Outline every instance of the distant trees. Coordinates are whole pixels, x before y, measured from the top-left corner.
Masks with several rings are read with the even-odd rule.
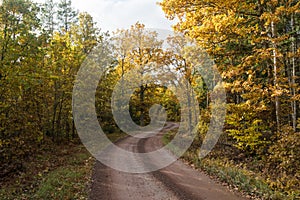
[[[158,32],[147,30],[143,24],[138,22],[129,29],[122,29],[115,32],[112,39],[114,45],[116,61],[115,73],[117,73],[120,81],[131,82],[133,86],[137,81],[140,85],[132,96],[129,108],[124,105],[124,109],[129,109],[132,117],[137,124],[143,126],[149,123],[150,119],[148,114],[150,109],[153,104],[161,104],[167,107],[168,118],[179,121],[180,109],[179,103],[174,94],[167,89],[164,83],[171,83],[175,86],[186,88],[187,94],[183,95],[188,98],[187,104],[192,104],[192,97],[188,93],[189,89],[187,85],[183,86],[179,78],[184,78],[191,85],[198,89],[199,99],[202,103],[203,98],[201,92],[205,93],[205,91],[197,88],[197,83],[202,81],[199,73],[195,68],[194,63],[189,62],[187,57],[188,53],[188,41],[183,35],[171,36],[165,41],[168,47],[167,49],[163,49],[163,41],[158,39]],[[135,70],[137,74],[131,74],[130,78],[125,76],[132,70]],[[126,96],[122,95],[119,102],[125,101]],[[190,110],[182,111],[182,113],[191,114]],[[126,87],[122,89],[121,94],[125,94]],[[189,118],[191,124],[192,115]],[[206,98],[203,100],[206,102]]]
[[[116,56],[118,59],[118,64],[116,69],[119,74],[121,81],[124,77],[125,73],[132,69],[136,69],[142,79],[135,80],[133,76],[131,81],[139,81],[140,85],[138,91],[138,99],[135,103],[135,108],[139,112],[135,113],[138,115],[139,119],[138,123],[143,126],[146,124],[146,118],[145,114],[148,113],[151,103],[152,99],[147,97],[146,93],[154,89],[155,87],[155,81],[152,77],[159,66],[158,62],[163,55],[162,49],[162,45],[163,41],[159,41],[157,38],[157,33],[154,31],[150,31],[146,30],[144,25],[140,23],[135,23],[137,24],[131,26],[131,29],[127,30],[118,30],[115,34],[113,38],[116,50]]]

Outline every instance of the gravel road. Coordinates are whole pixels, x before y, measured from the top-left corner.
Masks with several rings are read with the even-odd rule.
[[[177,200],[181,199],[192,200],[239,200],[246,199],[231,192],[225,187],[220,185],[203,173],[193,169],[178,159],[176,162],[169,166],[158,171],[147,173],[139,173],[135,174],[122,172],[110,168],[97,161],[93,170],[91,189],[89,199],[94,200]],[[119,140],[116,144],[125,150],[137,153],[144,153],[153,151],[162,147],[161,139],[163,135],[163,132],[177,127],[177,124],[173,123],[168,123],[164,130],[155,136],[150,138],[143,138],[129,137]],[[117,162],[121,165],[126,165],[126,158],[121,158],[112,150],[106,153],[113,162]],[[148,164],[155,164],[156,160],[150,160]],[[140,165],[147,165],[144,163],[138,163],[138,157],[136,162]]]

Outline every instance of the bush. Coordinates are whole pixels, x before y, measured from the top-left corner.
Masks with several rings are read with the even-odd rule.
[[[283,128],[283,132],[278,135],[278,140],[274,144],[270,146],[269,150],[270,156],[269,154],[268,161],[269,177],[269,183],[274,187],[284,190],[288,191],[289,194],[300,194],[300,149],[300,132],[294,132],[288,127]]]

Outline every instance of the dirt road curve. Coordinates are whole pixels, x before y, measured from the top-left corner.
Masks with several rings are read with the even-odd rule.
[[[90,197],[91,200],[170,200],[184,199],[191,200],[238,200],[245,199],[232,193],[226,188],[216,183],[203,173],[195,170],[178,160],[170,166],[155,172],[140,174],[134,174],[117,171],[97,162],[94,168]],[[126,138],[117,142],[118,146],[128,151],[143,153],[146,152],[150,152],[161,147],[162,146],[161,139],[163,133],[159,133],[154,137],[142,139],[131,137]],[[169,123],[165,130],[175,128],[177,124]],[[119,158],[114,162],[118,162],[122,165],[126,165],[126,157],[123,161]],[[113,152],[109,152],[110,159],[118,158],[116,157]]]

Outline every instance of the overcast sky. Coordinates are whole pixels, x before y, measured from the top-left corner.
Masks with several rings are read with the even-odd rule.
[[[119,28],[130,28],[130,26],[138,21],[146,25],[146,28],[151,28],[166,29],[171,30],[171,26],[174,22],[170,21],[166,19],[161,7],[156,4],[162,0],[73,0],[73,7],[81,11],[85,11],[92,15],[94,19],[97,23],[100,28],[104,31],[108,30],[113,31]],[[44,2],[44,0],[33,0],[39,2]]]

